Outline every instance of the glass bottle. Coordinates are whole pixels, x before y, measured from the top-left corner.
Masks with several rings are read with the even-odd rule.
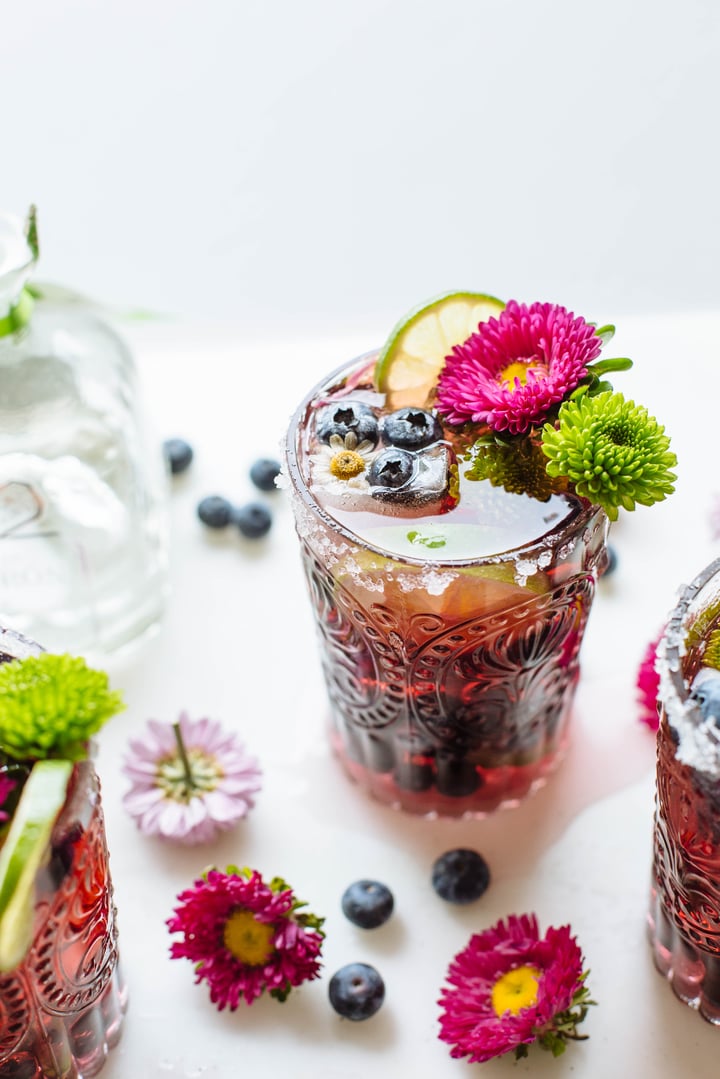
[[[139,402],[135,366],[130,350],[89,304],[34,297],[28,281],[38,255],[33,210],[25,230],[20,219],[0,213],[0,622],[40,640],[50,650],[103,655],[114,652],[158,624],[167,591],[166,475],[160,446],[151,443]]]

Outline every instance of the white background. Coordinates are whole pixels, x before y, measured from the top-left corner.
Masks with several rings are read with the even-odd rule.
[[[161,434],[189,436],[198,450],[192,472],[173,491],[173,596],[163,633],[134,660],[112,666],[129,708],[103,734],[99,757],[131,1004],[124,1037],[107,1068],[108,1079],[231,1078],[243,1074],[311,1079],[552,1075],[569,1079],[716,1077],[720,1034],[677,1001],[653,968],[643,934],[652,812],[653,740],[636,722],[634,680],[639,658],[671,605],[676,588],[719,552],[706,522],[717,473],[718,319],[720,7],[715,0],[552,0],[243,2],[239,0],[24,0],[3,12],[0,77],[3,105],[1,203],[20,214],[33,199],[40,207],[43,276],[74,286],[123,311],[142,309],[172,317],[131,333]],[[616,380],[665,420],[680,455],[680,483],[672,502],[627,517],[613,533],[620,557],[617,575],[603,584],[589,625],[571,755],[553,783],[519,810],[481,823],[418,822],[374,805],[340,775],[325,742],[323,689],[288,508],[278,503],[274,530],[261,549],[203,532],[193,513],[198,498],[215,490],[240,500],[252,496],[246,469],[257,455],[273,453],[293,405],[324,372],[380,341],[398,316],[423,298],[456,286],[563,303],[592,320],[618,322],[617,353],[633,355],[638,368]],[[452,1060],[436,1036],[437,995],[450,959],[472,932],[523,908],[537,911],[543,926],[571,921],[586,955],[599,1005],[587,1022],[591,1039],[556,1062],[543,1053],[516,1067],[509,1059],[476,1069]],[[176,896],[209,861],[251,863],[267,875],[283,874],[328,922],[325,978],[296,992],[283,1007],[267,1000],[234,1015],[216,1013],[186,963],[171,963],[164,924]],[[208,850],[184,851],[142,838],[122,810],[121,755],[149,716],[173,720],[182,707],[235,728],[262,760],[266,784],[249,821]],[[463,843],[481,848],[492,864],[493,886],[477,909],[450,911],[428,887],[429,865],[441,851]],[[343,1024],[326,1004],[327,976],[355,958],[376,963],[389,985],[386,1006],[369,1024]],[[363,936],[341,917],[338,898],[350,880],[367,875],[387,880],[397,895],[397,917],[376,936]]]
[[[120,306],[235,320],[252,336],[322,334],[367,325],[389,327],[408,307],[448,288],[469,288],[524,300],[553,300],[602,323],[626,314],[715,307],[719,237],[720,4],[709,0],[365,0],[26,0],[4,10],[0,71],[3,106],[0,203],[19,213],[35,200],[41,214],[42,272]]]

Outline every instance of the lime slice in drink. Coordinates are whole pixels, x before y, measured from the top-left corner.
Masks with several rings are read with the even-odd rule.
[[[65,801],[69,781],[73,767],[72,762],[61,760],[42,760],[35,764],[26,782],[0,853],[0,972],[10,971],[22,961],[32,943],[35,894],[35,877],[46,856],[53,827]]]
[[[388,406],[392,408],[425,406],[436,383],[446,357],[454,346],[463,342],[477,330],[479,323],[499,314],[505,308],[503,302],[491,296],[469,292],[452,292],[440,296],[413,310],[396,325],[377,359],[373,378],[378,390],[386,394]]]

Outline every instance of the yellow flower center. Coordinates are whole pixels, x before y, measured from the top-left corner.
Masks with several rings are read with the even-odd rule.
[[[530,360],[519,360],[510,364],[499,372],[499,381],[512,390],[515,386],[515,379],[519,380],[520,384],[524,386],[526,384],[529,370],[536,368],[537,365]]]
[[[329,466],[330,471],[335,478],[342,480],[348,480],[362,473],[365,469],[365,461],[362,455],[352,450],[345,449],[334,455],[330,461]]]
[[[268,960],[273,951],[272,939],[274,935],[273,926],[257,921],[254,915],[248,910],[239,909],[232,912],[224,926],[223,939],[225,947],[242,963],[249,966],[260,966]]]
[[[197,748],[186,748],[186,754],[193,782],[189,783],[184,763],[178,753],[158,760],[156,768],[156,784],[166,797],[187,804],[194,796],[212,791],[216,788],[224,773],[219,763],[215,757]]]
[[[501,976],[494,984],[491,994],[491,1003],[495,1014],[499,1017],[508,1012],[515,1016],[524,1009],[532,1006],[537,1003],[538,985],[541,971],[531,966],[526,965],[512,969]]]

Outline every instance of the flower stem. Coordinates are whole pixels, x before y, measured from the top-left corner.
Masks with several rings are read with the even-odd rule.
[[[188,792],[194,790],[196,786],[191,767],[187,754],[186,748],[183,740],[179,722],[175,722],[172,726],[176,741],[179,755],[183,768],[188,788]]]

